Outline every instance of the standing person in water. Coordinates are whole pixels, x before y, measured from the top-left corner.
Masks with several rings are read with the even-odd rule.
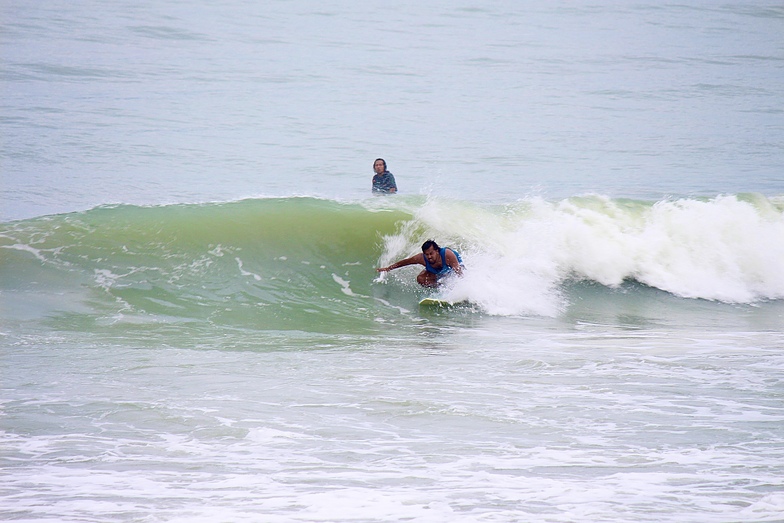
[[[373,167],[375,174],[372,180],[372,192],[375,193],[391,194],[397,192],[397,188],[394,176],[387,169],[387,165],[384,159],[379,158],[374,161]]]
[[[456,274],[462,276],[464,268],[461,257],[458,252],[450,248],[441,248],[434,240],[428,240],[422,246],[422,253],[410,257],[396,262],[389,266],[377,269],[378,272],[387,272],[400,267],[417,264],[425,266],[425,268],[417,277],[417,282],[424,287],[437,287],[443,278],[452,274]]]

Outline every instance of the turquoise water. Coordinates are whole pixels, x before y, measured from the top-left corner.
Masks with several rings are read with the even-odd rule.
[[[773,3],[658,5],[544,3],[390,5],[293,2],[258,4],[230,1],[207,4],[12,3],[3,7],[0,267],[0,444],[2,516],[17,521],[651,521],[696,522],[779,521],[784,510],[784,235],[783,10]],[[379,275],[374,269],[415,253],[431,237],[462,252],[467,274],[438,292],[469,306],[421,310],[414,266]],[[371,197],[372,162],[385,157],[402,193],[393,197]]]

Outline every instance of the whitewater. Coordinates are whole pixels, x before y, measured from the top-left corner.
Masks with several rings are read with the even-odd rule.
[[[315,2],[87,2],[6,2],[1,6],[0,227],[0,519],[24,522],[574,522],[776,522],[784,515],[784,75],[781,5],[765,1],[730,3],[503,2],[489,5],[437,1],[421,4]],[[429,238],[461,252],[467,271],[435,292],[465,306],[423,309],[418,300],[435,293],[416,284],[417,266],[380,274],[375,269],[417,253]],[[401,192],[389,197],[371,195],[372,164],[385,157]]]

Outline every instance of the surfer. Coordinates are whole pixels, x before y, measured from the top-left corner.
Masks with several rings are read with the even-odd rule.
[[[452,274],[462,276],[464,268],[460,254],[451,248],[441,247],[433,240],[428,240],[422,246],[422,253],[410,257],[396,262],[386,267],[378,268],[377,272],[387,272],[400,267],[417,264],[425,266],[424,270],[417,275],[417,282],[424,287],[437,287],[443,278]]]
[[[394,176],[387,169],[387,165],[384,159],[379,158],[374,161],[373,167],[375,174],[372,180],[372,192],[375,193],[391,194],[397,192],[397,188]]]

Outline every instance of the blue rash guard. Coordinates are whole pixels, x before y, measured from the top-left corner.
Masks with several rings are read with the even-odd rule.
[[[425,269],[429,272],[435,274],[438,279],[448,275],[454,272],[452,268],[447,264],[446,259],[446,253],[447,247],[440,248],[440,254],[442,265],[440,269],[436,270],[429,262],[425,256]],[[463,267],[463,263],[459,253],[453,249],[449,248],[455,255],[460,266]]]

